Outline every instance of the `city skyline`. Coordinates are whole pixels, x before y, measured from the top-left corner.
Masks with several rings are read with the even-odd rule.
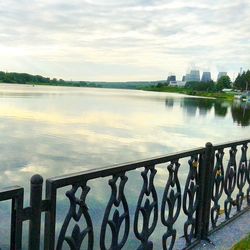
[[[170,72],[167,78],[167,81],[184,81],[188,82],[189,81],[204,82],[215,81],[215,82],[219,80],[222,76],[228,76],[228,72],[224,71],[220,71],[215,74],[213,78],[212,75],[210,71],[202,71],[196,68],[194,69],[189,70],[191,71],[187,71],[187,73],[180,78],[179,76],[179,78],[172,72]],[[243,73],[242,68],[241,68],[237,75],[229,80],[234,81],[236,76],[239,74]]]
[[[214,1],[194,1],[174,0],[170,1],[156,0],[102,0],[98,1],[90,0],[75,0],[71,1],[61,0],[50,1],[46,0],[29,2],[25,0],[0,1],[0,70],[12,72],[24,72],[69,80],[106,81],[154,80],[165,79],[168,72],[175,72],[178,79],[192,68],[196,67],[203,71],[211,71],[212,79],[216,79],[217,72],[226,71],[233,81],[242,66],[244,71],[250,68],[250,27],[247,23],[250,23],[250,2],[245,0],[231,2],[224,0]]]

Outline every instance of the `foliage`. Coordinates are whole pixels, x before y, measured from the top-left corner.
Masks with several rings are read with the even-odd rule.
[[[237,78],[235,80],[234,84],[234,88],[238,89],[242,91],[246,90],[247,83],[248,81],[248,90],[250,90],[250,70],[245,71],[247,72],[244,71],[242,74],[238,74]]]
[[[0,82],[11,83],[18,83],[22,84],[31,83],[35,84],[36,83],[49,83],[63,84],[64,82],[62,79],[58,80],[55,78],[52,79],[38,75],[33,75],[25,73],[8,72],[4,72],[0,71]]]
[[[246,249],[244,250],[250,249],[250,233],[249,235],[234,246],[233,247],[231,250],[241,250]]]
[[[219,78],[216,85],[216,90],[219,91],[220,91],[225,88],[229,88],[233,87],[230,85],[232,84],[231,80],[229,76],[223,76]]]
[[[102,87],[98,84],[89,82],[81,81],[65,81],[61,79],[57,80],[59,79],[54,78],[52,79],[38,75],[33,75],[25,73],[7,72],[0,71],[0,82],[7,83],[27,84],[42,85],[66,86],[79,87]]]
[[[186,85],[187,88],[197,91],[201,91],[214,92],[215,90],[215,85],[213,81],[207,82],[200,82],[190,81],[192,82],[187,82]]]

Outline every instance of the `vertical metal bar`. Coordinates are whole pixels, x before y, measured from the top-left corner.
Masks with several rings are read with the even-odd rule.
[[[31,210],[32,212],[30,221],[29,226],[29,250],[39,250],[40,248],[40,239],[41,219],[41,215],[42,195],[42,190],[43,178],[39,175],[35,175],[31,177],[30,185],[31,183],[30,203]]]
[[[54,250],[55,240],[55,234],[56,214],[56,190],[53,185],[53,182],[51,182],[47,180],[46,183],[46,200],[49,200],[50,203],[49,210],[45,212],[45,219],[44,238],[44,250]]]
[[[23,189],[20,189],[18,192],[16,197],[12,199],[11,224],[11,230],[10,245],[11,249],[20,250],[22,249],[22,212],[21,214],[23,207]]]
[[[203,225],[202,214],[203,216],[203,206],[204,192],[205,174],[204,157],[204,153],[201,153],[199,156],[199,164],[198,181],[199,185],[198,194],[198,207],[196,213],[196,218],[195,233],[195,237],[198,239],[202,238],[201,237],[201,232]]]
[[[213,146],[209,141],[207,144],[206,142],[204,161],[203,167],[204,173],[203,179],[204,185],[204,191],[203,195],[202,212],[202,221],[201,235],[201,239],[207,239],[208,235],[209,228],[210,210],[211,206],[212,186],[212,182],[213,174],[212,176],[214,164],[214,151]]]
[[[10,245],[10,249],[15,249],[16,247],[16,207],[15,209],[16,203],[16,199],[14,198],[12,198],[11,213],[11,230]]]
[[[22,249],[22,228],[23,222],[22,218],[23,204],[24,191],[25,190],[21,189],[19,194],[16,200],[16,236],[16,249]]]

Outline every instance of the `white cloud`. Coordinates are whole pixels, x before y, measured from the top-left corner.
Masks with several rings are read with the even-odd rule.
[[[24,71],[69,79],[96,80],[127,80],[160,79],[165,78],[168,72],[174,72],[178,75],[184,74],[189,65],[194,62],[198,66],[212,70],[238,71],[239,67],[250,68],[249,44],[250,44],[249,28],[250,18],[248,14],[250,9],[249,1],[241,0],[232,2],[224,0],[214,1],[187,1],[181,0],[169,1],[157,0],[119,1],[115,0],[55,1],[0,1],[0,69],[12,71]]]

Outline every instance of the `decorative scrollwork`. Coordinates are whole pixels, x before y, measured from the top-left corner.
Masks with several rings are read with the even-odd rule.
[[[124,194],[124,188],[128,178],[124,173],[119,173],[121,174],[113,175],[113,178],[109,180],[109,184],[111,187],[111,195],[105,211],[104,217],[102,222],[100,240],[100,249],[104,250],[109,249],[113,249],[117,250],[122,249],[127,240],[129,232],[130,223],[129,210],[125,195]],[[111,241],[111,246],[108,248],[105,243],[106,231],[108,226],[110,227],[112,236]],[[124,224],[125,229],[122,238],[119,242],[119,234],[121,227]],[[120,215],[118,209],[121,204],[123,208],[124,213]],[[110,216],[113,206],[115,209],[113,215],[111,220]],[[117,188],[117,182],[120,178],[120,183]]]
[[[188,161],[189,165],[189,171],[185,186],[183,197],[183,210],[185,214],[186,214],[188,218],[184,224],[184,235],[187,245],[191,244],[191,241],[193,237],[195,228],[195,221],[194,214],[197,209],[198,205],[198,187],[199,189],[198,180],[198,172],[199,164],[198,155],[194,155],[196,156],[191,156],[191,159]]]
[[[180,165],[177,159],[176,161],[172,161],[168,166],[167,168],[169,172],[168,180],[166,185],[165,188],[162,200],[161,211],[161,220],[163,224],[163,225],[167,227],[167,232],[163,235],[162,240],[162,245],[164,250],[168,250],[167,244],[167,240],[171,237],[169,249],[173,249],[174,244],[176,239],[176,229],[173,229],[173,226],[177,219],[179,215],[181,208],[181,189],[178,177],[178,170],[180,166]],[[168,214],[167,218],[166,219],[165,215],[166,208],[167,206]]]
[[[154,177],[157,171],[156,171],[154,166],[150,167],[145,167],[145,170],[141,173],[143,180],[143,184],[139,198],[137,203],[137,207],[135,212],[134,227],[135,236],[141,241],[141,245],[139,246],[138,250],[153,250],[153,242],[149,241],[149,237],[153,232],[156,226],[158,218],[158,200],[156,191],[154,185]],[[143,219],[142,228],[141,232],[139,232],[139,216],[141,213]],[[153,217],[151,226],[150,224],[150,220],[151,214]],[[149,196],[153,200],[150,202]],[[142,201],[145,197],[145,202]],[[147,176],[150,171],[149,177]]]
[[[66,194],[70,202],[70,207],[63,224],[58,238],[57,246],[56,250],[61,250],[65,240],[69,246],[71,250],[80,250],[82,243],[86,236],[88,236],[88,241],[87,245],[89,250],[93,250],[93,243],[94,239],[93,228],[91,218],[88,212],[88,208],[85,201],[88,193],[90,189],[86,184],[86,182],[80,184],[73,184],[71,190],[67,191]],[[85,229],[81,231],[81,230],[78,224],[75,224],[74,228],[73,228],[71,236],[66,236],[66,233],[71,220],[73,220],[78,223],[83,215],[87,225]],[[79,188],[81,189],[81,193],[80,198],[74,196]],[[79,207],[77,210],[77,205]]]
[[[236,146],[232,146],[230,150],[229,151],[230,156],[226,171],[224,182],[224,189],[227,196],[227,198],[224,203],[225,212],[225,216],[226,220],[229,219],[233,202],[233,198],[231,197],[236,185],[236,153],[237,151]]]
[[[245,144],[241,147],[242,155],[241,153],[241,158],[239,164],[237,176],[237,186],[239,190],[239,191],[236,198],[237,210],[238,211],[242,210],[241,209],[244,197],[244,195],[243,188],[246,182],[247,176],[247,144]]]
[[[217,223],[220,211],[220,208],[219,201],[222,195],[223,191],[224,180],[224,176],[223,159],[224,153],[223,149],[219,149],[217,153],[216,154],[216,163],[213,172],[212,181],[212,185],[213,189],[212,196],[211,198],[214,204],[211,209],[211,219],[212,227],[215,228]]]

